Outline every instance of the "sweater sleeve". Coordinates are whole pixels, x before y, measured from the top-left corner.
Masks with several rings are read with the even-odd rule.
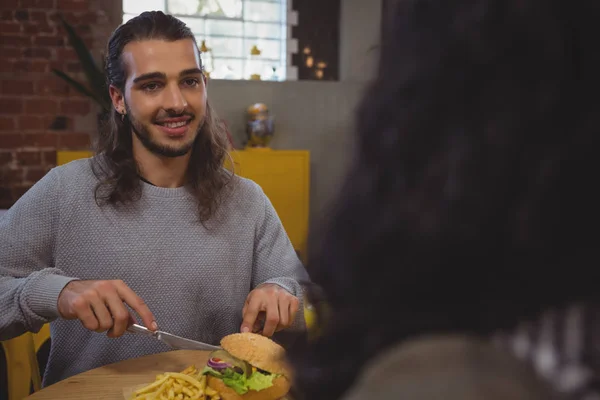
[[[73,279],[65,276],[62,272],[54,267],[54,249],[60,216],[60,177],[54,168],[24,194],[0,219],[0,340],[10,339],[28,331],[38,332],[44,324],[58,317],[57,300],[60,293],[66,284]]]
[[[302,282],[308,282],[309,277],[281,223],[280,219],[270,201],[259,187],[260,194],[264,203],[264,211],[258,221],[256,231],[255,248],[253,266],[252,288],[265,283],[273,283],[280,286],[298,298],[300,302],[300,308],[293,325],[291,329],[305,329],[305,324],[303,314],[303,295]]]

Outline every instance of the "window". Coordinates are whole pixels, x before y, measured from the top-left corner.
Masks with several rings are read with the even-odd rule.
[[[288,19],[287,0],[123,0],[123,23],[146,10],[160,10],[177,17],[187,24],[193,32],[201,49],[204,66],[212,79],[241,79],[286,80],[288,68]]]

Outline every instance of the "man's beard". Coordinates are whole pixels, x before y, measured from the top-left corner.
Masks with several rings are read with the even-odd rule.
[[[153,140],[152,136],[148,129],[134,118],[132,116],[131,110],[126,106],[128,119],[131,127],[136,136],[145,148],[154,154],[165,157],[174,158],[183,156],[189,153],[193,147],[195,140],[184,144],[180,147],[173,147],[162,145]],[[203,126],[201,122],[200,127]]]

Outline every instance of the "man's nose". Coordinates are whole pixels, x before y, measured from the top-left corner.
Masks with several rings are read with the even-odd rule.
[[[172,85],[168,88],[166,99],[165,98],[166,103],[163,107],[168,110],[172,110],[178,114],[183,113],[187,106],[187,101],[180,88],[176,85]]]

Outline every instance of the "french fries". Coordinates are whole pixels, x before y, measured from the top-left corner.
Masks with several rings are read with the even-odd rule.
[[[220,400],[220,394],[206,385],[206,376],[202,376],[195,366],[192,365],[180,372],[168,372],[157,375],[155,381],[143,387],[138,389],[131,395],[130,400]]]

